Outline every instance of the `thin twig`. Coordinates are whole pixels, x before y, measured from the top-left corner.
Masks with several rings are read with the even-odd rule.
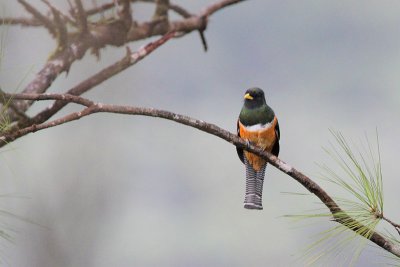
[[[64,20],[64,24],[66,22],[73,24],[71,25],[76,25],[76,23],[67,15],[62,12],[62,11],[52,4],[47,0],[42,0],[42,2],[43,2],[51,9],[53,13],[57,13],[61,19],[62,18]]]
[[[247,1],[245,0],[222,0],[224,1],[219,1],[213,4],[212,4],[206,8],[205,9],[201,14],[201,16],[210,16],[214,13],[228,6],[236,4],[240,2]]]
[[[45,16],[41,14],[38,10],[29,4],[24,0],[18,0],[19,3],[24,6],[25,9],[30,13],[48,29],[50,33],[54,36],[56,36],[56,30],[51,20],[50,20]]]
[[[128,30],[132,25],[133,21],[131,11],[131,5],[130,0],[118,0],[118,3],[120,6],[118,10],[118,14],[120,18],[124,23]]]
[[[34,18],[27,18],[19,17],[21,18],[7,17],[2,17],[4,18],[0,18],[0,25],[12,25],[31,26],[35,26],[35,27],[39,26],[43,26],[43,24],[38,20]]]
[[[30,119],[27,115],[19,110],[14,104],[12,100],[12,97],[7,97],[3,90],[0,87],[0,102],[3,106],[1,112],[3,113],[5,108],[10,108],[16,113],[18,117],[24,121],[26,121]]]
[[[106,3],[96,7],[89,9],[88,9],[85,11],[87,16],[91,16],[108,10],[114,7],[115,6],[114,3],[110,2],[112,3]]]
[[[168,20],[168,12],[169,0],[155,0],[156,6],[156,8],[153,17],[155,19],[163,19]]]
[[[75,95],[67,94],[57,94],[53,93],[51,94],[47,93],[43,94],[20,94],[22,93],[11,94],[0,92],[0,97],[4,99],[11,100],[32,100],[36,101],[45,100],[56,100],[68,103],[74,103],[82,105],[87,107],[91,106],[95,104],[93,101]]]
[[[100,5],[100,6],[89,9],[86,10],[86,14],[89,16],[97,14],[101,12],[107,11],[115,6],[114,3],[107,3]],[[182,7],[178,5],[170,3],[168,6],[169,9],[180,15],[185,18],[187,18],[191,16],[191,14]],[[134,3],[139,2],[150,3],[154,3],[157,1],[155,0],[130,0],[130,2]]]
[[[386,217],[382,215],[381,218],[393,226],[400,236],[400,224],[398,224],[392,221]]]
[[[57,30],[57,38],[58,48],[59,50],[63,50],[66,46],[68,42],[68,33],[67,29],[66,24],[61,18],[61,17],[66,18],[66,16],[64,15],[48,1],[46,0],[42,0],[50,9],[53,15],[54,19],[54,24]]]
[[[85,11],[82,3],[81,0],[75,0],[75,3],[77,11],[75,14],[76,16],[78,26],[79,24],[81,34],[84,34],[88,32],[87,15]]]

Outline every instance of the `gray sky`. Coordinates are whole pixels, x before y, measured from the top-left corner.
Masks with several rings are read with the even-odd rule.
[[[6,218],[11,226],[15,243],[2,242],[4,259],[11,266],[301,266],[305,263],[297,259],[303,249],[315,239],[311,236],[334,225],[324,220],[296,223],[281,216],[300,213],[321,207],[315,197],[286,195],[281,192],[307,193],[293,180],[271,167],[267,168],[264,189],[264,210],[260,212],[243,210],[245,172],[233,146],[217,138],[172,122],[151,118],[104,114],[98,114],[69,124],[28,135],[2,149],[0,165],[2,169],[0,193],[23,197],[2,198],[2,207],[42,226]],[[398,177],[400,94],[399,64],[400,60],[399,1],[248,1],[225,9],[212,16],[206,32],[210,51],[204,53],[197,32],[171,41],[140,63],[97,87],[85,96],[100,102],[161,108],[214,123],[234,133],[244,91],[255,85],[264,89],[268,102],[278,116],[281,129],[281,158],[318,181],[329,193],[344,196],[337,188],[315,177],[319,170],[315,162],[326,162],[333,165],[321,148],[333,140],[328,129],[339,130],[356,143],[366,135],[373,141],[376,127],[379,132],[385,191],[385,214],[396,222],[400,221],[398,210],[400,181]],[[41,68],[55,45],[44,30],[16,27],[0,28],[5,34],[0,76],[0,86],[9,93],[23,88]],[[123,56],[126,50],[108,47],[102,51],[100,62],[89,54],[73,65],[68,76],[62,75],[52,86],[48,92],[63,92]],[[375,266],[387,261],[380,250],[369,246],[356,266]],[[5,15],[26,15],[15,1],[3,0],[1,6]],[[213,1],[173,1],[184,6],[194,13]],[[140,4],[134,12],[142,21],[152,12],[151,5]],[[28,112],[33,114],[48,104],[40,102]],[[129,44],[133,51],[151,40]],[[66,108],[62,115],[78,108],[74,106]]]

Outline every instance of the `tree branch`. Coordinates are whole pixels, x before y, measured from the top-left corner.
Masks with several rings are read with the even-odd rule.
[[[20,93],[12,94],[5,93],[0,91],[0,99],[7,99],[12,101],[15,100],[30,100],[34,101],[47,100],[55,100],[65,102],[66,104],[71,103],[79,104],[88,107],[94,105],[96,104],[92,101],[85,98],[74,95],[68,94],[51,94],[47,93],[43,94],[24,94]]]
[[[222,0],[210,5],[211,6],[206,7],[204,11],[201,14],[201,16],[210,16],[214,13],[228,6],[236,4],[246,0]]]
[[[124,21],[120,20],[93,23],[89,29],[87,26],[87,14],[82,5],[80,0],[75,0],[78,11],[77,17],[79,22],[80,33],[87,31],[89,33],[79,35],[72,33],[63,34],[63,40],[68,40],[68,43],[56,52],[47,62],[32,81],[28,84],[22,92],[25,93],[34,93],[38,94],[46,92],[56,78],[62,73],[68,71],[73,63],[82,58],[90,48],[97,54],[98,49],[105,47],[106,45],[121,46],[129,42],[135,41],[158,35],[163,35],[171,31],[179,32],[186,34],[195,30],[203,31],[206,27],[207,22],[206,18],[218,10],[230,5],[240,2],[245,0],[227,0],[219,1],[211,5],[198,15],[194,15],[180,20],[171,22],[164,20],[147,22],[127,28]],[[18,0],[28,11],[34,15],[35,19],[41,22],[55,34],[57,34],[57,29],[53,22],[42,15],[23,0]],[[24,113],[32,104],[32,101],[20,101],[14,103],[20,113]],[[14,121],[20,119],[12,110],[8,110],[7,117]]]
[[[85,34],[88,32],[88,28],[87,15],[85,11],[82,3],[81,0],[75,0],[76,12],[74,12],[75,18],[76,16],[77,24],[79,25],[79,29],[81,34]]]
[[[118,0],[118,2],[117,2],[120,6],[118,12],[120,18],[124,23],[127,28],[131,28],[133,21],[132,16],[132,12],[131,7],[130,0]]]
[[[159,47],[174,37],[176,33],[174,32],[170,32],[157,40],[148,44],[133,53],[127,47],[127,53],[122,59],[110,65],[67,91],[66,94],[71,95],[80,95],[86,92],[113,76],[134,65],[150,54]],[[23,101],[17,101],[11,102],[11,106],[18,116],[23,119],[9,129],[8,132],[14,132],[21,128],[24,128],[30,125],[43,123],[64,107],[68,102],[64,101],[60,101],[64,99],[57,99],[54,103],[40,112],[32,118],[28,119],[26,117],[21,117],[20,113],[18,108],[14,108],[16,103],[20,103]],[[24,101],[32,101],[37,99],[23,98],[11,98],[14,99],[20,99]],[[7,102],[10,98],[6,98],[6,94],[0,90],[0,93]],[[0,148],[6,144],[0,143]]]
[[[51,20],[49,20],[46,16],[42,15],[39,11],[29,4],[24,0],[18,0],[19,3],[24,6],[24,7],[28,12],[32,14],[34,18],[41,22],[49,31],[53,36],[56,36],[56,30]]]
[[[68,33],[66,24],[61,18],[61,17],[65,18],[69,18],[64,15],[57,9],[47,0],[42,0],[50,9],[53,15],[54,19],[54,24],[55,28],[57,31],[57,38],[56,36],[58,50],[62,50],[65,49],[65,46],[68,42]]]
[[[400,235],[400,224],[398,224],[392,221],[386,217],[385,217],[382,213],[381,218],[393,226],[399,235]]]
[[[86,116],[96,113],[112,113],[132,115],[138,115],[161,118],[169,120],[192,127],[220,138],[238,147],[258,155],[263,158],[276,168],[293,178],[321,200],[330,211],[335,221],[342,224],[357,233],[358,230],[365,226],[345,213],[329,195],[318,184],[296,169],[270,153],[262,149],[247,142],[236,135],[225,130],[213,124],[186,116],[168,111],[150,108],[126,106],[95,103],[92,101],[78,96],[57,94],[5,94],[5,97],[13,99],[46,100],[51,99],[71,102],[83,105],[86,107],[81,111],[73,113],[52,121],[39,124],[34,124],[14,132],[3,134],[0,139],[4,144],[11,142],[16,139],[27,134],[80,119]],[[377,232],[372,231],[370,240],[377,245],[396,256],[400,258],[400,245],[394,243],[390,240]],[[348,225],[352,225],[351,229]]]
[[[176,33],[171,31],[156,41],[152,42],[141,48],[137,51],[132,53],[128,48],[127,53],[121,60],[114,63],[95,74],[82,82],[76,86],[67,91],[67,94],[74,95],[80,95],[88,91],[99,84],[113,76],[132,66],[150,54],[156,49],[174,37]],[[36,124],[41,123],[47,120],[61,109],[67,104],[65,101],[55,101],[51,106],[45,109],[32,118],[31,122]]]
[[[40,26],[44,26],[43,23],[35,18],[23,18],[25,17],[17,18],[5,17],[0,19],[0,25],[3,24],[29,26],[35,27]],[[106,3],[97,7],[85,10],[87,16],[91,16],[108,10],[114,7],[116,5],[113,3]],[[180,15],[184,18],[195,16],[189,12],[185,9],[177,4],[169,3],[168,8],[176,13]],[[157,0],[129,0],[133,3],[139,2],[150,3],[155,3]],[[213,11],[217,5],[218,8],[221,4],[218,5],[214,4]],[[67,16],[63,15],[63,18],[67,19]],[[68,18],[69,23],[73,22]],[[228,5],[226,4],[220,8],[222,8]],[[242,2],[246,0],[241,0]]]
[[[156,8],[153,17],[155,19],[163,19],[168,20],[168,14],[169,0],[155,0],[156,4]]]
[[[6,17],[2,17],[4,18],[0,18],[0,25],[14,25],[29,26],[34,27],[43,26],[43,25],[40,21],[36,19],[26,18],[20,17],[22,18]]]

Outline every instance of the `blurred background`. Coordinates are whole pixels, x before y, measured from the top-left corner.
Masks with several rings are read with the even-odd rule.
[[[317,197],[288,195],[282,192],[308,193],[296,181],[271,167],[267,168],[264,189],[264,211],[244,210],[245,171],[232,145],[211,135],[163,119],[110,114],[97,114],[74,122],[28,135],[0,150],[0,208],[20,216],[25,220],[16,219],[2,213],[0,224],[11,235],[13,242],[2,240],[0,254],[6,266],[303,266],[302,249],[317,239],[313,235],[334,225],[326,219],[297,224],[283,215],[301,213],[320,207]],[[160,108],[202,119],[234,132],[244,93],[247,88],[255,86],[263,88],[269,104],[278,116],[281,130],[281,147],[280,158],[315,179],[332,195],[345,195],[334,186],[315,177],[319,171],[318,162],[331,163],[322,148],[333,139],[328,129],[341,130],[346,137],[357,142],[367,136],[374,141],[376,127],[379,133],[385,194],[385,215],[395,221],[400,221],[398,209],[400,181],[399,177],[400,95],[400,2],[396,1],[247,1],[224,9],[212,16],[205,34],[210,50],[205,54],[197,32],[170,41],[141,62],[93,89],[84,96],[99,102]],[[3,36],[0,85],[4,91],[13,92],[22,90],[41,68],[55,47],[55,43],[43,28],[0,27]],[[74,63],[68,75],[62,74],[47,92],[63,92],[122,57],[125,52],[124,48],[108,47],[101,51],[100,61],[88,54],[81,61]],[[388,262],[381,249],[369,245],[355,266],[377,266]],[[17,1],[7,0],[0,3],[1,16],[28,16]],[[141,22],[152,16],[153,5],[143,3],[134,5],[134,16]],[[190,1],[174,0],[195,14],[215,0]],[[31,116],[49,104],[43,102],[34,105],[29,111]],[[128,44],[133,51],[152,40]],[[79,109],[72,105],[64,109],[58,116]],[[60,9],[67,7],[67,1],[56,1]],[[29,1],[39,7],[44,8],[40,1]],[[93,2],[84,0],[85,6],[90,7]],[[329,262],[336,267],[340,261]]]

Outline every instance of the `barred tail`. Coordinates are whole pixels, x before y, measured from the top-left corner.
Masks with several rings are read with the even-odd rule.
[[[262,197],[263,185],[266,165],[265,163],[259,171],[255,171],[249,162],[248,162],[246,157],[244,157],[245,164],[246,168],[246,191],[244,203],[244,208],[249,209],[256,209],[261,210],[263,209],[262,204]]]

